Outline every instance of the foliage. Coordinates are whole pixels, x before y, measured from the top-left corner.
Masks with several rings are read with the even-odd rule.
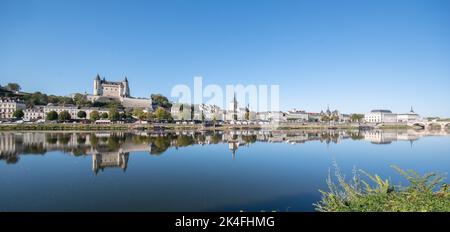
[[[346,182],[345,177],[340,171],[335,163],[335,175],[337,179],[337,185],[332,179],[330,174],[327,180],[329,192],[321,191],[322,195],[322,199],[319,203],[315,204],[316,210],[323,212],[427,212],[450,211],[450,193],[448,184],[443,183],[444,179],[442,175],[434,173],[428,173],[422,176],[416,172],[411,170],[405,171],[396,166],[392,166],[394,169],[409,181],[409,186],[405,187],[399,186],[395,186],[387,179],[386,181],[377,175],[371,175],[361,170],[353,170],[354,177],[352,181]],[[371,185],[366,180],[360,177],[361,173],[368,179],[375,184]]]
[[[161,107],[160,107],[155,111],[155,115],[156,119],[161,120],[159,121],[164,120],[172,120],[172,118],[169,112],[163,108]]]
[[[67,111],[63,111],[59,113],[58,119],[61,121],[67,121],[71,120],[71,116],[69,112]]]
[[[90,107],[92,106],[92,102],[87,99],[86,95],[85,95],[78,93],[74,95],[73,100],[76,106],[81,107]]]
[[[100,116],[98,111],[92,111],[89,116],[90,120],[95,121],[100,119]]]
[[[13,117],[17,119],[22,119],[24,117],[24,113],[22,109],[18,109],[13,113]]]
[[[87,117],[87,113],[84,111],[79,111],[77,114],[78,117],[81,118],[86,118]]]
[[[160,94],[152,94],[151,97],[152,103],[154,106],[163,108],[167,110],[171,108],[172,106],[172,105],[168,99],[164,96]]]
[[[113,121],[117,121],[120,120],[120,114],[117,109],[118,108],[114,108],[114,107],[110,109],[108,115],[109,120]]]
[[[351,121],[354,122],[360,122],[364,119],[364,115],[362,114],[352,114],[351,117]]]
[[[9,83],[5,86],[5,90],[6,89],[10,91],[20,91],[21,89],[20,85],[16,83]]]
[[[46,119],[50,121],[53,121],[58,119],[58,113],[55,111],[51,111],[47,113]]]
[[[109,114],[105,112],[103,113],[99,116],[103,119],[108,119],[109,115]]]

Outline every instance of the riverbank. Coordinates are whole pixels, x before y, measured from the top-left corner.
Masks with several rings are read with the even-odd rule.
[[[396,166],[391,166],[410,183],[407,186],[393,185],[389,179],[383,179],[377,175],[372,175],[360,170],[355,170],[353,179],[347,182],[337,166],[335,164],[336,172],[335,170],[336,179],[335,183],[329,176],[327,183],[329,188],[328,192],[322,191],[322,199],[319,203],[315,204],[317,211],[324,212],[450,212],[450,185],[444,182],[445,176],[438,173],[428,173],[421,175],[411,169],[406,171]]]
[[[0,131],[67,131],[103,131],[108,130],[115,131],[138,130],[220,130],[259,130],[263,129],[272,130],[346,130],[356,130],[362,128],[357,124],[340,124],[336,125],[322,124],[277,124],[257,125],[253,124],[249,125],[242,125],[230,124],[211,126],[206,126],[202,124],[190,124],[186,125],[178,124],[111,124],[104,125],[94,124],[79,124],[57,123],[53,123],[51,124],[4,124],[0,125]],[[413,129],[405,125],[385,125],[374,129]]]

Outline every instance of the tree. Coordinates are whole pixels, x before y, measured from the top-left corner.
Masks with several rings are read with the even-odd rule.
[[[100,119],[100,117],[99,112],[94,110],[94,111],[91,112],[89,116],[90,120],[95,121]]]
[[[58,118],[58,113],[55,111],[51,111],[47,113],[47,120],[52,121],[57,120]]]
[[[171,108],[172,106],[172,105],[166,97],[160,94],[153,94],[151,95],[152,105],[153,105],[157,107],[161,107],[167,110]]]
[[[18,109],[13,113],[13,117],[17,119],[22,119],[24,117],[24,113],[22,109]]]
[[[73,100],[74,101],[76,106],[81,107],[90,107],[92,106],[92,102],[91,102],[87,99],[86,95],[85,95],[78,93],[74,95]]]
[[[354,122],[361,122],[363,120],[364,116],[363,114],[352,114],[351,117],[351,121]]]
[[[146,120],[144,119],[145,117],[145,116],[142,108],[137,108],[133,109],[132,115],[139,119],[140,120]]]
[[[78,118],[86,119],[85,118],[87,117],[87,113],[84,111],[79,111],[77,114]]]
[[[156,110],[155,115],[156,119],[160,120],[158,121],[165,120],[170,120],[171,118],[170,113],[165,110],[164,108],[160,107]]]
[[[63,111],[59,114],[58,119],[61,121],[67,121],[71,120],[71,116],[69,112],[67,111]]]
[[[250,120],[250,113],[249,106],[246,107],[245,120]]]
[[[329,116],[326,115],[322,115],[324,116],[321,116],[320,120],[323,122],[329,122],[331,120]]]
[[[118,108],[111,108],[109,111],[109,112],[108,116],[109,120],[113,121],[117,121],[120,120],[120,114],[117,109]]]
[[[109,116],[108,113],[104,112],[105,113],[102,113],[100,117],[103,119],[108,119]]]
[[[5,87],[7,90],[15,92],[16,91],[20,91],[21,89],[20,85],[16,83],[8,83]]]
[[[201,121],[204,122],[205,120],[205,115],[203,111],[201,111]]]

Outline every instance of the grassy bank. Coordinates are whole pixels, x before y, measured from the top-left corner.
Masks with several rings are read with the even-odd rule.
[[[384,180],[377,175],[371,175],[361,170],[354,171],[353,181],[347,182],[336,165],[336,171],[335,175],[337,180],[333,181],[330,175],[327,181],[329,188],[328,192],[322,191],[322,200],[315,205],[317,210],[323,212],[450,212],[450,196],[449,185],[443,182],[444,176],[434,173],[429,173],[422,176],[411,170],[405,171],[395,166],[392,167],[409,182],[409,186],[397,186],[392,184],[388,179]],[[361,178],[359,174],[362,174],[365,178]]]
[[[28,124],[6,125],[0,125],[0,131],[13,131],[17,130],[26,131],[28,130],[33,131],[64,131],[68,130],[73,131],[86,131],[109,130],[127,130],[130,128],[126,125],[117,124],[111,125],[106,125],[84,124],[65,124],[59,123],[61,124]]]
[[[88,124],[73,124],[54,123],[50,124],[0,124],[0,131],[9,131],[20,130],[27,131],[27,130],[34,131],[44,131],[67,130],[77,131],[102,130],[129,130],[133,129],[140,130],[151,130],[155,129],[159,130],[163,129],[164,130],[256,130],[260,129],[283,130],[326,130],[330,129],[349,130],[358,129],[360,126],[348,124],[333,125],[321,124],[313,124],[307,125],[299,124],[297,125],[293,124],[267,125],[234,125],[228,124],[224,125],[210,126],[206,127],[201,124],[184,125],[178,124],[148,124],[144,125],[122,124],[110,124],[106,125]],[[389,126],[384,126],[378,129],[410,129],[405,125],[391,125]]]

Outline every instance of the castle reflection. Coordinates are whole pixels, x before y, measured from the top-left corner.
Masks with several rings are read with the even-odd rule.
[[[108,168],[119,168],[126,171],[130,154],[134,152],[146,152],[152,155],[161,155],[172,147],[176,149],[194,145],[227,144],[234,160],[240,147],[250,145],[256,142],[276,143],[299,144],[311,141],[317,141],[325,144],[338,143],[346,139],[367,141],[376,144],[389,144],[396,141],[408,141],[412,143],[424,136],[448,136],[448,132],[438,131],[392,130],[370,130],[366,131],[352,130],[311,130],[297,131],[275,130],[270,131],[258,130],[240,131],[185,131],[161,132],[91,132],[0,132],[0,159],[8,164],[16,164],[23,155],[42,155],[54,151],[60,151],[75,156],[92,156],[92,171],[96,174]]]

